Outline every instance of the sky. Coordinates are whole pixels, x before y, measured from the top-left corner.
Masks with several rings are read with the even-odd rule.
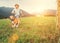
[[[40,13],[44,11],[45,10],[52,9],[53,10],[57,10],[57,0],[0,0],[0,8],[1,6],[10,7],[14,7],[14,4],[18,3],[20,6],[20,8],[30,13],[34,13],[35,12],[39,13],[40,11]]]

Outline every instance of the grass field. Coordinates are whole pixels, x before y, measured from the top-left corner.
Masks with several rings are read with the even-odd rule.
[[[21,22],[19,27],[17,28],[12,28],[11,25],[11,21],[8,19],[0,19],[0,43],[58,43],[59,33],[58,34],[59,30],[56,28],[56,24],[57,20],[56,17],[23,17],[19,19],[21,20]]]

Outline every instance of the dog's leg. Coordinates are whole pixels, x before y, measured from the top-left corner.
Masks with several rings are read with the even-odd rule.
[[[12,21],[12,24],[14,24],[14,21]]]
[[[12,22],[12,27],[15,27],[16,26],[13,20]]]

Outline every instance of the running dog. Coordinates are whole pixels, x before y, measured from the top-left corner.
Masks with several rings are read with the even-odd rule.
[[[10,16],[10,19],[12,23],[12,27],[18,27],[18,21],[16,17],[14,16]]]

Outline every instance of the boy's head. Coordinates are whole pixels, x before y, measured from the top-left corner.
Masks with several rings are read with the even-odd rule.
[[[19,8],[19,4],[15,4],[15,8],[18,9]]]

